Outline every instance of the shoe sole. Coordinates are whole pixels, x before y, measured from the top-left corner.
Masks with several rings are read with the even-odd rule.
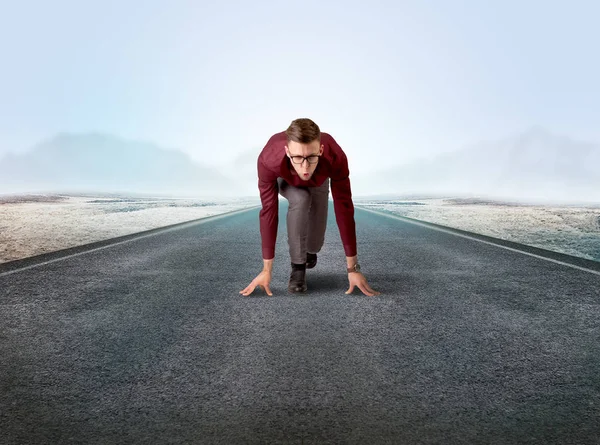
[[[307,291],[307,286],[302,287],[304,288],[289,288],[288,286],[288,292],[293,293],[303,293]]]

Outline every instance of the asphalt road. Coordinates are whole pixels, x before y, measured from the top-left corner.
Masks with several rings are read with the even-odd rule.
[[[262,269],[258,208],[0,265],[0,444],[91,443],[211,443],[378,444],[389,443],[598,444],[600,438],[600,263],[468,235],[356,208],[359,262],[371,286],[382,295],[368,298],[357,289],[349,296],[344,254],[331,203],[325,244],[316,268],[307,271],[308,292],[304,295],[288,294],[289,259],[285,225],[286,201],[282,201],[271,298],[258,289],[249,298],[238,294]]]

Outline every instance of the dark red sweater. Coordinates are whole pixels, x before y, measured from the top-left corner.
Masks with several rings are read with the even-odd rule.
[[[321,144],[324,145],[323,153],[311,178],[307,181],[300,179],[296,174],[290,160],[285,153],[287,139],[285,131],[273,135],[262,150],[257,160],[258,182],[262,207],[259,216],[263,259],[273,259],[275,250],[278,225],[278,189],[277,178],[281,177],[291,185],[299,187],[313,187],[322,185],[326,178],[331,178],[330,186],[333,200],[336,219],[346,256],[353,256],[357,255],[354,209],[350,185],[348,162],[344,152],[331,135],[321,132]]]

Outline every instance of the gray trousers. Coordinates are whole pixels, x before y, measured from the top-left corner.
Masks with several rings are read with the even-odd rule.
[[[306,253],[319,253],[324,243],[327,220],[330,178],[326,179],[320,187],[295,187],[286,182],[282,177],[278,178],[279,193],[288,200],[289,204],[287,215],[287,229],[290,258],[292,263],[301,264],[306,262]]]

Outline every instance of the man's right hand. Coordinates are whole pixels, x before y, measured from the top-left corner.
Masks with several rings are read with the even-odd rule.
[[[269,286],[271,279],[271,272],[267,270],[263,270],[246,288],[239,292],[241,294],[244,296],[247,296],[251,294],[257,286],[263,288],[269,296],[273,296]]]

